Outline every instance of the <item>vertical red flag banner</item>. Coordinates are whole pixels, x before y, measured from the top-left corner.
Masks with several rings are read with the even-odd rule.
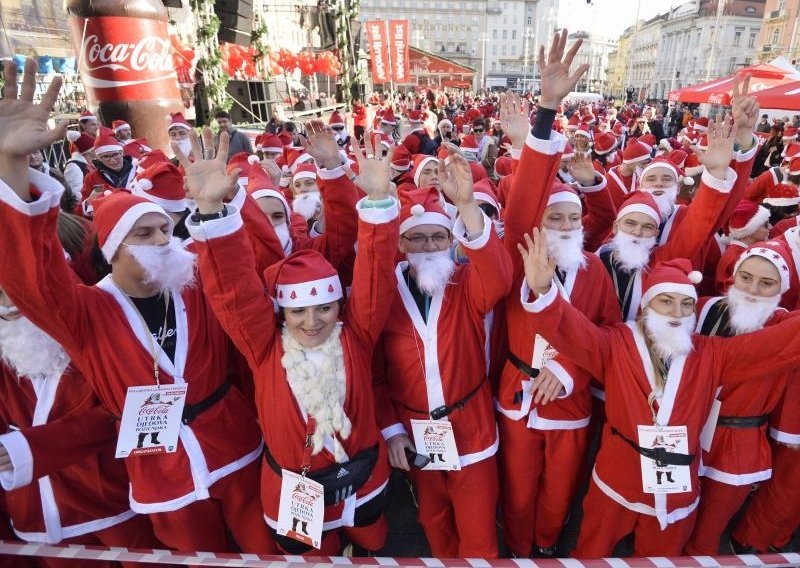
[[[377,84],[389,83],[391,79],[391,72],[389,64],[389,56],[388,52],[389,46],[385,22],[378,19],[378,21],[369,21],[366,23],[369,48],[372,61],[372,70],[373,82]]]
[[[389,22],[392,68],[394,82],[400,84],[410,83],[409,72],[409,39],[410,33],[408,20],[390,20]]]

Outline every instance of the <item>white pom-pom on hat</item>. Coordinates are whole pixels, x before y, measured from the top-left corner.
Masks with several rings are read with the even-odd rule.
[[[425,212],[424,206],[420,204],[414,204],[410,209],[410,213],[414,216],[420,216],[424,214]]]
[[[696,285],[702,282],[703,277],[701,272],[694,270],[687,275],[687,277],[691,283]]]
[[[695,183],[693,178],[689,176],[687,176],[682,178],[682,183],[687,186],[693,186]]]
[[[251,155],[247,157],[247,162],[252,165],[253,164],[259,163],[260,161],[257,155]]]
[[[153,184],[151,180],[146,178],[144,178],[137,181],[138,189],[139,189],[143,191],[148,191],[152,189],[153,188]]]
[[[66,134],[67,139],[71,142],[75,142],[80,138],[81,134],[79,131],[72,130],[68,130]]]
[[[110,190],[106,190],[103,192],[103,196],[108,196],[112,195],[113,192]]]

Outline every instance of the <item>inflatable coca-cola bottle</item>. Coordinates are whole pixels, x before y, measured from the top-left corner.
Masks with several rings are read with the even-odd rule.
[[[115,118],[131,123],[136,138],[145,137],[153,148],[168,149],[167,124],[165,118],[169,112],[183,110],[167,29],[168,13],[161,0],[65,0],[75,50],[78,55],[78,67],[89,104],[96,108],[103,123],[109,126]]]

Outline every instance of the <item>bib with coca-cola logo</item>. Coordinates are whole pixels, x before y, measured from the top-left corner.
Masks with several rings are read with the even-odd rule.
[[[97,103],[119,101],[169,99],[181,99],[166,22],[149,19],[113,16],[85,18],[71,17],[69,21],[79,56],[78,67],[88,98]]]

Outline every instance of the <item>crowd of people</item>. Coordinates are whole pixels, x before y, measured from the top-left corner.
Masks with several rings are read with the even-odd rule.
[[[178,112],[165,125],[172,145],[158,149],[133,136],[136,126],[117,119],[107,126],[86,110],[76,131],[46,126],[61,83],[56,78],[40,104],[33,103],[35,63],[29,60],[20,84],[10,63],[0,107],[0,421],[0,478],[5,539],[197,551],[335,555],[351,544],[358,555],[376,553],[386,544],[389,473],[402,469],[411,483],[420,524],[435,557],[607,557],[631,534],[635,556],[716,555],[727,533],[736,552],[766,552],[789,548],[800,518],[797,490],[800,453],[797,368],[800,361],[800,242],[800,146],[794,126],[759,137],[760,112],[747,78],[735,85],[729,110],[712,117],[695,116],[674,130],[655,107],[564,102],[587,67],[571,65],[581,42],[566,50],[566,30],[539,52],[540,95],[472,96],[430,91],[423,96],[375,96],[303,127],[276,119],[254,142],[217,112],[218,133],[197,130]],[[61,175],[42,160],[40,149],[67,137],[72,154]],[[559,549],[560,537],[576,500],[583,514],[575,550]],[[70,560],[41,558],[46,566],[70,566]]]

